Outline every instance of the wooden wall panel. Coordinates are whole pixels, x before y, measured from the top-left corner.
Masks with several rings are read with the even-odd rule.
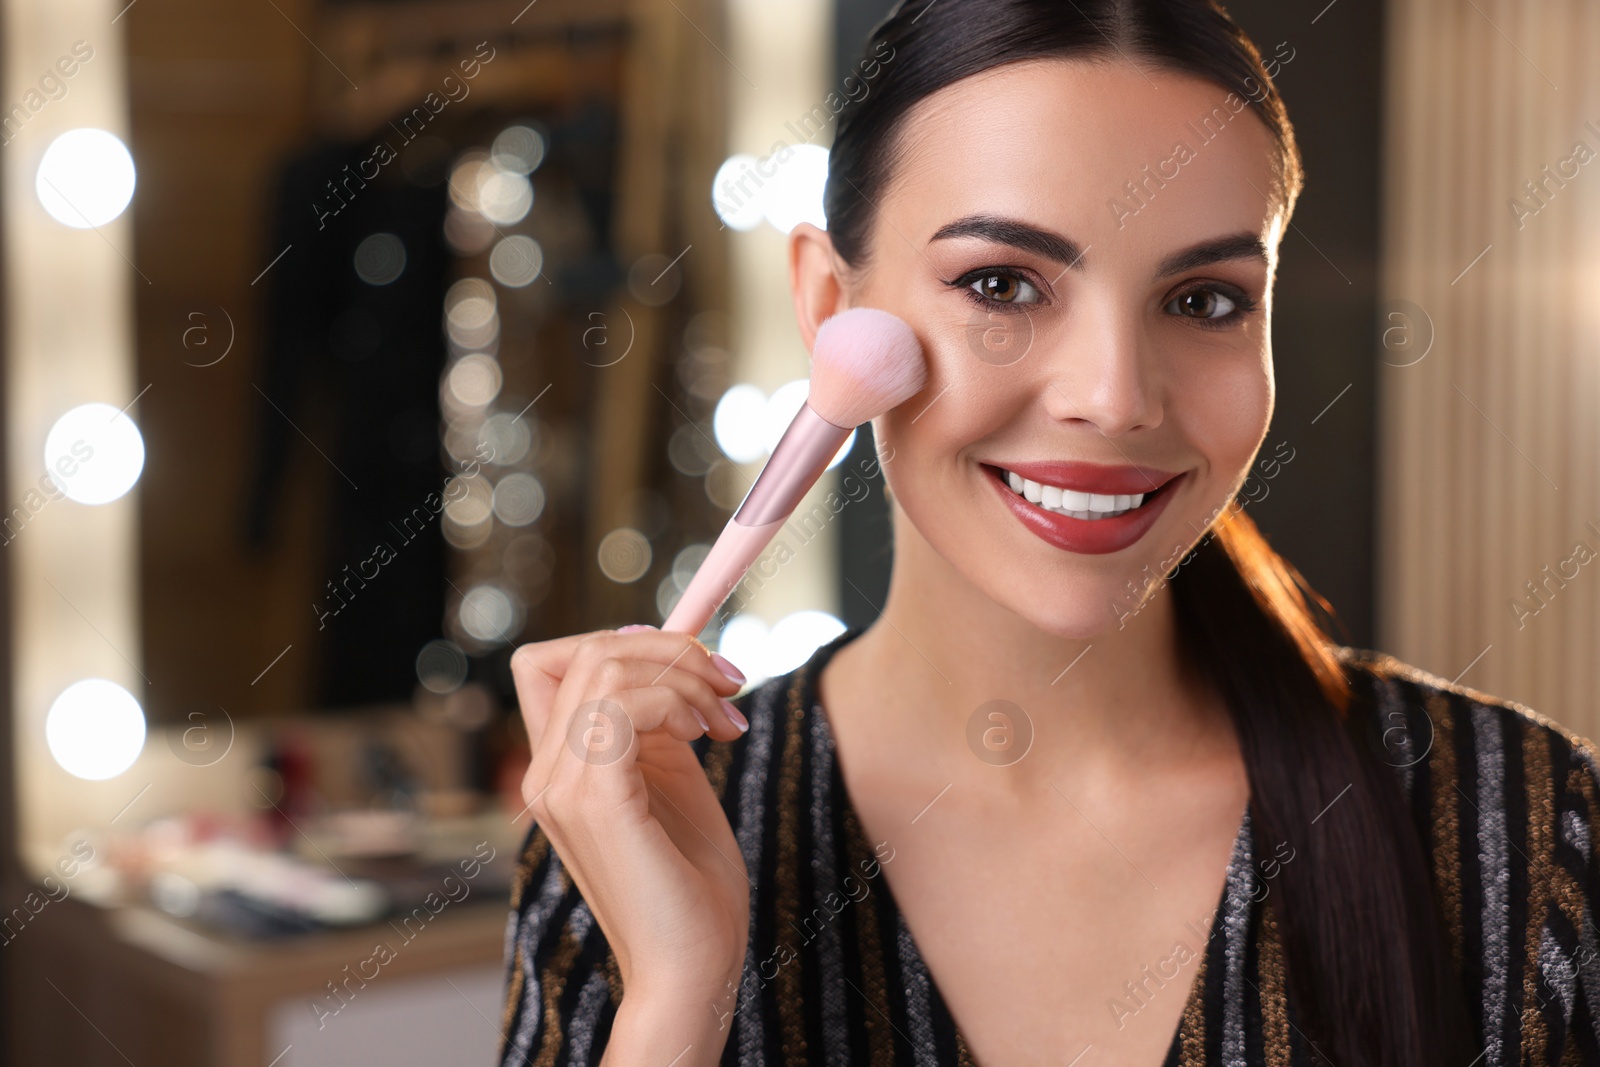
[[[1581,2],[1522,5],[1508,0],[1398,0],[1390,6],[1391,48],[1387,59],[1386,206],[1382,288],[1386,311],[1404,311],[1402,299],[1423,309],[1408,325],[1433,337],[1427,357],[1409,366],[1380,365],[1379,646],[1427,670],[1493,694],[1517,699],[1590,737],[1600,733],[1600,376],[1595,290],[1600,207],[1600,75],[1592,58],[1600,41],[1600,12]],[[1409,360],[1380,347],[1378,357],[1399,365]],[[1536,200],[1528,182],[1546,183]]]

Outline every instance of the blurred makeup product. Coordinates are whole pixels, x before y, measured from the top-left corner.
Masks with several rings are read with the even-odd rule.
[[[928,375],[924,353],[911,327],[891,313],[873,308],[852,308],[827,319],[819,329],[813,346],[809,396],[782,436],[767,463],[662,627],[664,631],[698,634],[821,475],[854,428],[899,405],[922,389]]]

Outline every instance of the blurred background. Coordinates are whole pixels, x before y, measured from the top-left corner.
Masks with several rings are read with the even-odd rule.
[[[0,289],[5,512],[0,521],[4,640],[0,640],[0,1055],[17,1064],[283,1065],[489,1063],[499,1040],[506,902],[527,820],[517,787],[528,756],[507,667],[516,643],[664,618],[805,395],[807,361],[788,299],[785,235],[800,219],[818,222],[834,113],[894,70],[862,61],[882,0],[243,0],[0,0]],[[1284,243],[1276,299],[1277,416],[1244,497],[1258,525],[1334,605],[1353,645],[1381,648],[1442,677],[1521,701],[1590,737],[1600,727],[1600,372],[1595,235],[1600,232],[1600,9],[1570,0],[1245,0],[1227,6],[1271,61],[1303,148],[1310,182]],[[888,579],[887,511],[863,430],[702,637],[760,682],[879,612]]]

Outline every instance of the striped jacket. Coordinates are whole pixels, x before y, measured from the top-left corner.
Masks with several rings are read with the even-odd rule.
[[[1382,653],[1345,648],[1340,652],[1373,699],[1385,761],[1396,768],[1431,864],[1436,892],[1484,1050],[1477,1066],[1600,1064],[1600,954],[1594,914],[1600,906],[1600,863],[1590,833],[1600,806],[1600,748],[1525,707],[1447,682]],[[818,713],[815,679],[831,653],[862,631],[853,628],[821,648],[802,667],[752,688],[735,700],[752,725],[738,742],[693,741],[736,834],[754,883],[747,963],[722,1062],[726,1065],[946,1065],[975,1063],[908,931],[844,790],[825,716]],[[516,873],[506,942],[508,977],[500,1063],[546,1067],[599,1063],[622,993],[616,959],[558,856],[536,825],[530,832]],[[1247,808],[1230,861],[1223,893],[1164,1065],[1260,1065],[1296,1067],[1313,1063],[1286,985],[1284,952],[1269,895],[1256,891],[1261,876]],[[840,897],[851,873],[859,891]]]

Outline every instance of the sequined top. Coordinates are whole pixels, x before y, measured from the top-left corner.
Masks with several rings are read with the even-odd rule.
[[[1595,914],[1600,905],[1600,865],[1590,835],[1600,800],[1600,748],[1522,705],[1445,681],[1380,652],[1340,649],[1380,720],[1372,725],[1385,761],[1395,768],[1432,869],[1436,895],[1482,1047],[1481,1066],[1600,1064],[1600,961]],[[747,962],[723,1057],[723,1065],[975,1065],[902,916],[846,794],[826,717],[817,703],[816,677],[833,652],[863,631],[857,627],[822,647],[802,667],[753,687],[736,699],[752,726],[737,742],[692,742],[733,827],[753,882]],[[508,980],[503,1022],[502,1067],[598,1064],[623,991],[617,963],[585,902],[537,825],[528,836],[514,881],[506,942]],[[1190,991],[1163,1067],[1313,1064],[1285,979],[1287,963],[1270,892],[1259,891],[1275,857],[1257,849],[1246,808],[1210,931],[1192,927],[1188,946],[1200,963],[1182,971]],[[1123,999],[1133,1014],[1163,979],[1153,971]]]

